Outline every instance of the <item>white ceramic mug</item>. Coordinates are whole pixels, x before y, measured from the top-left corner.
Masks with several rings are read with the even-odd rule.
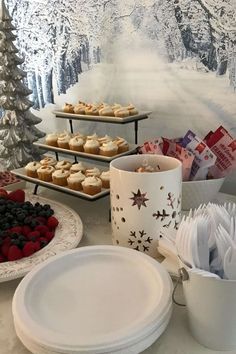
[[[134,155],[121,157],[116,159],[111,162],[110,167],[111,179],[110,183],[111,201],[111,215],[113,244],[128,247],[145,253],[155,258],[158,256],[157,248],[160,237],[163,233],[175,234],[180,220],[181,206],[182,170],[181,162],[174,158],[158,155],[152,155]],[[153,167],[158,166],[159,172],[145,172],[141,173],[135,172],[135,169],[143,165],[145,163]]]

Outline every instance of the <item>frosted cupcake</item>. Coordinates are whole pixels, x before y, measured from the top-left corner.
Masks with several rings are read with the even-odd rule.
[[[49,134],[48,134],[45,139],[46,144],[48,145],[57,147],[59,145],[57,144],[58,134],[54,133],[53,133]]]
[[[54,184],[62,186],[67,186],[67,178],[69,177],[70,173],[68,170],[61,169],[59,170],[55,170],[52,174],[52,180]]]
[[[62,133],[58,135],[58,137],[57,141],[58,147],[65,149],[69,149],[69,142],[71,138],[71,134],[66,132],[64,133]]]
[[[74,113],[74,106],[71,104],[65,103],[65,105],[63,107],[63,111],[66,113]]]
[[[99,115],[102,116],[114,116],[114,111],[113,111],[111,106],[104,106],[103,108],[99,109]]]
[[[90,195],[94,195],[100,192],[101,192],[102,184],[102,182],[100,178],[96,177],[92,176],[94,177],[89,177],[85,178],[85,179],[82,183],[83,192]]]
[[[105,143],[101,146],[100,147],[99,151],[100,155],[110,157],[116,155],[118,151],[118,147],[116,143],[111,141],[107,142],[109,143]]]
[[[77,136],[72,138],[71,138],[69,142],[69,146],[70,150],[82,152],[83,150],[84,140],[81,138]]]
[[[85,108],[86,108],[85,104],[79,103],[80,104],[76,104],[74,107],[74,113],[77,114],[83,114],[84,116],[85,112]]]
[[[97,139],[100,145],[104,144],[105,143],[109,143],[107,142],[112,141],[112,138],[110,136],[106,135],[103,137],[101,137]]]
[[[67,179],[67,183],[69,188],[75,190],[82,190],[82,184],[80,184],[84,181],[86,177],[85,176],[82,172],[75,172],[77,173],[70,174],[70,175]]]
[[[45,165],[37,169],[38,178],[43,181],[50,182],[52,181],[52,174],[55,170],[53,166]]]
[[[87,138],[87,140],[93,140],[91,139],[95,140],[98,140],[98,135],[95,133],[91,134],[93,135],[88,135]]]
[[[92,176],[99,177],[101,173],[99,169],[95,167],[94,168],[88,169],[86,169],[85,174],[86,177],[90,177]]]
[[[38,174],[37,171],[41,166],[39,162],[35,162],[35,161],[33,162],[29,162],[25,167],[26,175],[33,178],[38,178]]]
[[[97,106],[96,105],[92,105],[85,108],[85,114],[87,115],[91,115],[98,116],[99,114],[99,110]]]
[[[58,163],[57,162],[53,157],[46,156],[45,158],[40,161],[40,164],[44,166],[54,166]]]
[[[70,169],[72,165],[69,161],[63,160],[58,162],[57,161],[57,165],[56,163],[55,169],[59,170],[62,169],[66,170],[70,170]]]
[[[79,131],[73,134],[74,136],[75,137],[82,138],[85,143],[86,139],[86,136],[81,133]]]
[[[86,167],[80,162],[78,163],[76,163],[71,166],[70,171],[71,173],[75,173],[80,172],[85,173]]]
[[[110,171],[103,171],[99,177],[101,179],[102,183],[102,187],[105,188],[110,188]]]
[[[129,145],[127,141],[124,138],[118,137],[115,140],[115,141],[118,147],[118,154],[121,153],[125,152],[129,150]]]
[[[114,110],[114,113],[115,117],[124,118],[129,116],[130,114],[128,109],[124,107]]]
[[[99,154],[99,147],[100,145],[98,141],[94,139],[90,139],[92,140],[87,140],[85,144],[84,145],[84,152],[91,154]]]
[[[129,115],[133,116],[131,115],[137,115],[139,112],[134,105],[131,104],[127,107],[126,108],[128,109],[129,113]]]

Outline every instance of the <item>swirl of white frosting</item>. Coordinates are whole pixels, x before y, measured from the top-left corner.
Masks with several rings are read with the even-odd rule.
[[[102,186],[102,182],[100,178],[94,176],[92,177],[86,177],[84,181],[82,182],[82,186],[100,186],[98,187]]]
[[[101,150],[106,151],[117,150],[118,148],[117,144],[115,142],[111,141],[110,141],[106,143],[102,143],[104,144],[100,147]]]
[[[45,165],[41,166],[40,168],[38,168],[37,172],[40,172],[51,173],[56,170],[54,168],[54,167],[50,165]]]
[[[90,139],[97,140],[98,139],[98,135],[95,133],[91,135],[89,135],[87,136],[87,140],[92,140]]]
[[[79,146],[83,145],[84,143],[84,141],[82,137],[76,136],[72,138],[71,138],[69,142],[70,145]]]
[[[61,169],[57,169],[59,170],[55,170],[52,175],[54,177],[60,177],[58,178],[62,177],[66,177],[66,178],[70,176],[70,172],[67,170]]]
[[[61,169],[70,169],[72,164],[68,161],[64,160],[57,162],[56,166],[55,167],[55,168],[60,170]]]
[[[29,162],[25,167],[25,169],[32,171],[37,171],[41,166],[39,162]]]
[[[40,164],[43,165],[48,165],[55,166],[57,162],[54,158],[48,156],[46,157],[40,161]]]
[[[110,180],[110,171],[103,171],[100,176],[101,179],[106,180]]]
[[[68,180],[67,178],[68,182],[81,182],[85,179],[85,175],[80,171],[79,172],[71,174],[68,178]]]
[[[86,170],[85,174],[87,177],[90,176],[96,176],[96,177],[100,176],[101,173],[99,169],[95,167],[94,168],[88,169]]]
[[[79,163],[73,164],[70,169],[71,172],[80,172],[78,171],[84,172],[86,168],[85,167],[80,161]]]
[[[84,145],[84,148],[96,148],[100,146],[99,142],[97,140],[93,139],[89,139],[89,141],[88,139]]]
[[[47,134],[46,139],[47,140],[56,140],[58,138],[58,134],[56,133],[49,133],[51,134]]]

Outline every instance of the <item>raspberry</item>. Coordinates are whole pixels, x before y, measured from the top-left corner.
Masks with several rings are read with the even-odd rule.
[[[41,236],[39,231],[30,231],[32,232],[28,233],[27,237],[30,241],[31,238],[35,238],[36,239],[40,237]]]
[[[45,236],[48,241],[48,242],[52,240],[54,236],[55,232],[54,234],[54,231],[50,231],[46,232]]]
[[[8,199],[13,201],[23,203],[25,200],[25,192],[23,190],[19,189],[14,191],[13,191],[8,194]]]
[[[32,231],[30,227],[28,225],[24,225],[22,228],[22,234],[27,237],[28,234]]]
[[[35,251],[39,251],[41,247],[40,244],[40,243],[41,242],[37,241],[35,242],[34,243],[34,247]]]
[[[31,241],[30,241],[26,243],[23,248],[23,253],[24,257],[28,257],[32,255],[35,251],[35,247],[33,242]]]
[[[46,225],[47,221],[47,219],[41,216],[38,216],[34,219],[40,223],[40,225]]]
[[[39,231],[40,235],[43,236],[49,231],[48,227],[44,225],[39,225],[35,227],[34,230],[35,231]]]
[[[8,197],[8,192],[4,189],[1,188],[0,191],[0,197],[3,198],[7,199]]]
[[[9,244],[5,243],[6,244],[3,244],[1,248],[1,252],[4,257],[7,257],[8,255],[9,250],[10,246],[10,242]]]
[[[48,218],[47,222],[47,226],[52,229],[54,229],[58,226],[59,222],[58,221],[55,217],[52,216]]]
[[[8,253],[7,259],[9,260],[7,261],[14,261],[22,258],[23,256],[22,251],[15,245],[11,245],[13,246],[10,246]]]
[[[22,233],[22,227],[21,226],[17,226],[15,227],[14,227],[8,230],[10,233]]]

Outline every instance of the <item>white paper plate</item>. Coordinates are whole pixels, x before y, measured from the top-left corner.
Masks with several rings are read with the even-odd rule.
[[[55,216],[58,218],[59,222],[55,235],[51,242],[45,247],[31,256],[15,261],[0,263],[0,282],[4,282],[22,277],[30,271],[36,266],[49,258],[67,250],[75,248],[79,243],[83,234],[83,227],[82,222],[78,214],[71,209],[57,202],[35,195],[27,194],[25,198],[34,204],[38,202],[42,204],[50,204],[55,213]]]
[[[13,300],[13,313],[14,321],[21,330],[32,342],[52,351],[85,353],[89,352],[94,353],[115,352],[147,338],[151,334],[168,323],[171,310],[171,301],[172,285],[170,277],[164,268],[156,261],[142,253],[125,248],[114,246],[91,246],[67,252],[41,264],[23,279],[16,291]]]

